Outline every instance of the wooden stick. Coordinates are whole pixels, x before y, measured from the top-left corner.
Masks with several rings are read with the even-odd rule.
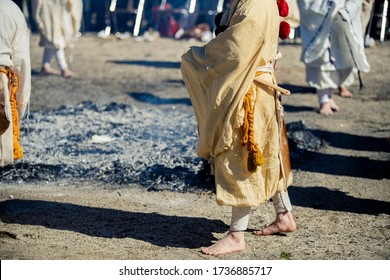
[[[288,90],[283,88],[278,86],[278,85],[272,83],[272,82],[261,78],[261,76],[256,76],[258,77],[255,77],[254,81],[267,86],[272,88],[280,92],[285,95],[289,95],[292,93]]]

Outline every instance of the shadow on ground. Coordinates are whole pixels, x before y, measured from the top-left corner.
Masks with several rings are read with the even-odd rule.
[[[162,98],[155,95],[151,93],[145,92],[131,92],[127,94],[134,99],[140,102],[147,103],[153,105],[178,105],[180,104],[190,106],[192,104],[189,98]]]
[[[305,150],[304,157],[299,159],[293,158],[292,161],[292,165],[293,169],[311,172],[327,174],[333,175],[354,177],[372,179],[390,179],[390,161],[375,160],[367,157],[347,156],[342,155],[326,154],[318,152],[306,151]]]
[[[344,149],[364,151],[383,152],[390,153],[390,142],[385,138],[380,138],[376,137],[368,136],[355,135],[341,132],[333,132],[321,130],[312,130],[313,134],[320,138],[324,140],[331,146]]]
[[[157,61],[137,60],[111,60],[107,62],[110,63],[125,65],[132,65],[149,67],[158,68],[179,69],[182,63],[178,62],[166,61]]]
[[[290,197],[294,206],[298,206],[331,211],[335,211],[374,215],[385,214],[390,215],[390,203],[388,202],[369,199],[356,198],[347,194],[347,193],[337,190],[331,190],[324,187],[313,186],[311,187],[302,187],[292,186],[288,188]]]
[[[0,217],[2,222],[25,225],[36,225],[59,230],[67,230],[95,237],[112,238],[132,238],[144,241],[162,247],[197,248],[210,245],[210,240],[215,240],[211,232],[224,232],[229,228],[222,221],[196,217],[169,216],[156,213],[146,213],[130,212],[113,209],[90,207],[66,203],[54,202],[38,200],[8,200],[0,203]]]

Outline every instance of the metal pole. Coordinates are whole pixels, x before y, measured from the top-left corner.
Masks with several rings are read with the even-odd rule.
[[[217,13],[219,13],[223,11],[224,0],[219,0],[218,2],[217,9]]]
[[[386,29],[387,16],[388,10],[388,0],[385,0],[384,3],[383,11],[382,16],[381,30],[380,37],[380,42],[384,42],[385,39]]]
[[[189,9],[189,13],[192,14],[195,12],[196,6],[196,0],[191,0],[190,3]]]
[[[144,7],[145,1],[146,0],[140,0],[140,1],[138,5],[136,19],[133,33],[134,37],[137,37],[139,35],[141,22],[143,14]]]

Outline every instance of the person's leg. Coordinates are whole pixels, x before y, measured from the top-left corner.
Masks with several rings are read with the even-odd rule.
[[[225,237],[219,240],[214,244],[206,248],[202,248],[202,252],[205,254],[216,256],[225,254],[230,253],[242,251],[245,249],[245,245],[244,232],[248,226],[249,218],[251,207],[239,207],[233,206],[232,209],[231,225],[229,230]]]
[[[52,48],[46,47],[45,46],[44,50],[42,62],[42,67],[41,71],[43,74],[56,75],[60,75],[61,73],[61,72],[53,68],[52,69],[51,63],[52,57],[56,55],[55,54],[56,50]]]
[[[319,113],[327,116],[332,115],[333,115],[333,111],[338,111],[339,109],[338,105],[333,101],[332,95],[333,89],[329,88],[327,89],[318,89],[317,92],[317,96],[319,101],[320,107]]]
[[[287,191],[283,191],[275,194],[272,199],[276,214],[276,218],[274,222],[265,228],[261,230],[254,232],[257,235],[261,235],[263,236],[275,234],[283,232],[293,232],[296,228],[296,224],[293,217],[291,213],[292,207]]]
[[[75,74],[75,73],[69,69],[68,65],[66,61],[65,53],[64,49],[58,49],[57,51],[56,49],[55,56],[56,60],[61,70],[61,74],[66,78],[70,78],[76,75]]]

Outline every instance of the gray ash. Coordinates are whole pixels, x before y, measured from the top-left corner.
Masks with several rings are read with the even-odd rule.
[[[0,168],[0,182],[24,182],[54,181],[62,179],[85,181],[97,181],[106,183],[123,185],[132,184],[139,184],[152,190],[163,189],[186,191],[193,189],[213,189],[213,181],[208,175],[206,163],[197,157],[196,153],[197,137],[197,126],[192,112],[168,108],[144,108],[140,109],[134,106],[113,103],[106,105],[99,106],[91,102],[85,102],[73,107],[62,107],[56,110],[42,111],[31,113],[28,121],[24,123],[21,134],[25,157],[13,165]]]

